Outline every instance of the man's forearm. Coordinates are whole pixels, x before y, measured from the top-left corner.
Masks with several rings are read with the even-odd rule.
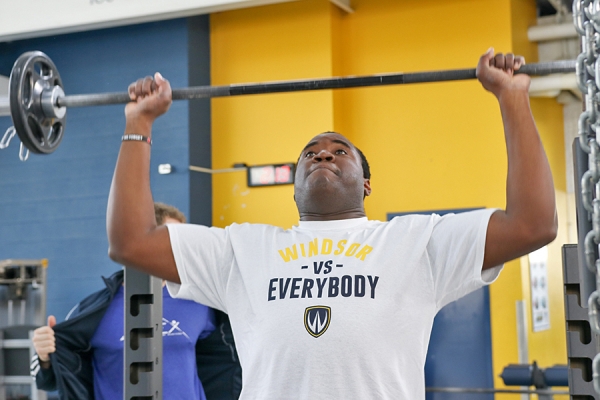
[[[150,145],[140,142],[123,142],[118,158],[109,195],[107,219],[107,227],[110,256],[116,261],[127,265],[136,241],[140,234],[156,227],[149,175],[150,155]]]
[[[527,224],[534,234],[543,235],[556,230],[556,210],[554,186],[550,166],[534,121],[530,109],[528,93],[523,91],[507,92],[499,99],[505,131],[508,159],[507,196],[506,211],[509,217],[517,218]]]
[[[547,244],[555,238],[557,230],[557,221],[553,180],[549,164],[541,140],[531,113],[527,91],[517,90],[504,93],[498,97],[502,113],[508,157],[508,167],[505,211],[494,215],[488,230],[489,241],[486,241],[486,251],[483,268],[488,268],[503,262],[522,256]]]

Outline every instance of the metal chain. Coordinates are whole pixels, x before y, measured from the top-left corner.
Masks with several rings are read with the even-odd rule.
[[[599,108],[600,96],[600,0],[575,0],[573,4],[573,17],[575,29],[579,33],[581,41],[581,52],[577,58],[576,69],[576,74],[578,86],[585,98],[585,109],[580,116],[578,123],[578,137],[581,147],[588,155],[588,169],[582,176],[581,181],[582,201],[584,209],[580,211],[589,213],[592,224],[592,230],[588,232],[583,243],[586,267],[596,275],[596,289],[588,299],[590,327],[595,334],[600,335],[600,278],[600,261],[598,257],[600,240],[600,146],[598,142],[600,127],[600,112]],[[600,393],[600,353],[593,360],[593,385],[596,392]]]
[[[0,140],[0,150],[4,149],[8,147],[12,139],[16,134],[16,129],[13,127],[9,127],[3,136]]]
[[[26,148],[22,142],[20,144],[19,155],[19,159],[24,162],[29,158],[30,151]]]
[[[7,130],[0,140],[0,150],[4,149],[8,147],[12,138],[17,134],[16,130],[14,126],[7,129]],[[19,153],[19,157],[21,161],[27,161],[30,153],[28,148],[27,150],[21,141]]]

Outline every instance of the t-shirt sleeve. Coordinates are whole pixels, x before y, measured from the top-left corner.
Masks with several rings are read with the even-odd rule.
[[[460,298],[473,291],[492,282],[498,277],[503,265],[482,271],[487,229],[489,220],[495,209],[483,209],[480,210],[434,217],[434,224],[430,240],[427,246],[427,250],[430,261],[435,290],[437,306],[439,310],[445,305]]]
[[[225,290],[233,259],[233,254],[228,234],[225,229],[189,224],[167,224],[173,253],[180,279],[181,284],[167,282],[167,287],[171,296],[179,298],[189,299],[226,312],[225,295]]]

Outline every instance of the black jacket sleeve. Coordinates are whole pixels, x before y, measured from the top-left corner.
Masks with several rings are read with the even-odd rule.
[[[36,383],[39,389],[48,390],[58,390],[60,400],[86,400],[94,398],[92,356],[91,340],[96,329],[114,296],[123,281],[123,271],[118,271],[109,278],[104,278],[106,288],[94,293],[82,300],[70,315],[69,319],[53,326],[56,342],[56,352],[50,354],[51,366],[51,371],[38,368],[36,375]]]
[[[30,368],[32,378],[35,380],[37,388],[41,390],[49,391],[53,391],[57,389],[56,382],[56,378],[53,371],[51,367],[45,369],[41,367],[38,355],[36,353],[32,358]]]
[[[196,348],[196,355],[198,374],[206,395],[206,400],[237,400],[240,396],[242,385],[242,371],[235,345],[232,330],[228,316],[224,313],[214,309],[215,314],[216,328],[212,334],[205,338],[197,341]]]

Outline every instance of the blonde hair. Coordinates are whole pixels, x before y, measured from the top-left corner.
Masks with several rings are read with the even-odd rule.
[[[172,218],[184,223],[186,222],[186,218],[184,214],[180,210],[173,206],[164,203],[158,202],[154,203],[155,216],[157,225],[163,225],[165,220],[168,218]]]

